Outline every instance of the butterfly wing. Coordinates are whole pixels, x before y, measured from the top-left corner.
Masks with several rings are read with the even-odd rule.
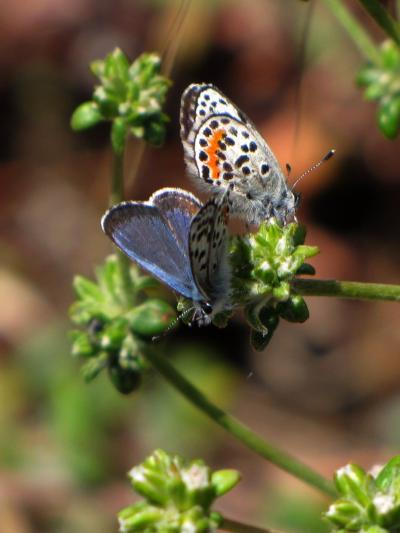
[[[257,187],[257,183],[265,189],[269,185],[274,186],[273,179],[266,178],[279,174],[284,179],[279,165],[273,153],[248,117],[242,112],[224,95],[215,87],[209,84],[193,84],[186,89],[182,96],[181,115],[181,136],[183,144],[186,164],[189,174],[215,187],[226,188],[231,180],[236,178],[245,192],[252,187]],[[251,180],[251,187],[247,186]]]
[[[187,298],[197,301],[201,300],[202,296],[198,290],[192,274],[191,265],[187,255],[179,240],[172,231],[166,219],[160,211],[157,206],[142,202],[124,202],[111,208],[102,218],[102,229],[126,255],[144,269],[172,289]]]
[[[193,276],[199,289],[204,295],[204,300],[213,303],[218,299],[227,297],[229,282],[229,271],[227,257],[227,222],[229,193],[222,196],[214,197],[203,206],[194,218],[191,224],[189,236],[189,248],[191,265]]]
[[[189,259],[188,239],[191,221],[203,205],[193,194],[178,188],[164,188],[157,191],[150,197],[149,202],[158,208],[166,220],[177,240]]]

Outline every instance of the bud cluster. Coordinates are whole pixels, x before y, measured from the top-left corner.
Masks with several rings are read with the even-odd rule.
[[[365,88],[364,97],[370,101],[375,101],[378,103],[377,114],[377,120],[380,129],[385,136],[392,139],[398,135],[400,127],[400,49],[392,40],[387,40],[381,45],[380,52],[381,63],[378,65],[370,63],[364,66],[359,72],[357,78],[358,85]]]
[[[290,283],[294,277],[300,274],[315,274],[313,267],[305,262],[306,259],[315,255],[319,252],[317,247],[304,245],[305,235],[304,228],[294,223],[282,227],[273,218],[267,223],[261,224],[257,233],[242,237],[233,238],[231,249],[232,279],[233,300],[238,303],[244,304],[247,319],[252,328],[252,343],[255,349],[264,349],[270,340],[281,318],[293,322],[304,322],[309,316],[307,305],[302,297],[294,293]]]
[[[234,470],[221,470],[213,472],[200,460],[187,462],[177,455],[170,455],[161,450],[156,450],[152,455],[145,459],[143,463],[133,468],[129,473],[131,484],[135,491],[146,499],[121,510],[118,516],[121,533],[142,532],[163,532],[178,533],[184,531],[196,533],[212,533],[221,524],[222,518],[220,514],[209,509],[217,497],[221,496],[233,488],[241,480],[238,472]]]
[[[331,525],[333,531],[337,531],[341,533],[353,532],[364,533],[397,533],[400,529],[400,456],[396,456],[380,469],[376,476],[366,472],[360,467],[354,464],[349,464],[339,469],[335,475],[335,485],[341,497],[331,505],[324,515],[325,520]]]
[[[135,389],[139,383],[142,371],[147,367],[144,354],[153,336],[161,334],[175,319],[177,313],[165,300],[148,296],[148,291],[159,287],[158,282],[149,276],[140,275],[133,264],[130,269],[134,305],[127,310],[124,298],[124,291],[118,262],[116,256],[109,256],[104,264],[96,269],[97,283],[81,276],[75,276],[74,287],[77,297],[70,309],[70,316],[73,323],[84,328],[72,331],[72,355],[86,359],[82,371],[87,382],[93,380],[103,369],[107,369],[113,383],[120,392],[128,393]]]

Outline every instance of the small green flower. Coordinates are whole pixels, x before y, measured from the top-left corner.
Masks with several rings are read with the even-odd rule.
[[[221,496],[233,488],[241,480],[238,472],[234,470],[222,470],[213,472],[200,460],[187,462],[177,455],[170,455],[161,450],[157,450],[141,464],[133,468],[129,473],[132,486],[145,500],[121,510],[118,515],[120,532],[127,533],[139,531],[151,533],[156,532],[175,532],[212,533],[222,522],[222,516],[210,508],[216,498]]]
[[[341,497],[331,505],[324,515],[325,520],[333,527],[332,531],[367,533],[398,533],[400,529],[400,455],[390,461],[380,471],[376,478],[370,473],[365,472],[361,467],[351,464],[341,468],[335,473],[335,484]]]
[[[152,278],[141,275],[133,264],[130,269],[133,291],[132,299],[136,304],[127,310],[123,290],[123,286],[118,262],[116,256],[109,256],[101,267],[96,268],[97,283],[80,276],[75,277],[74,284],[77,300],[70,308],[70,317],[74,323],[84,329],[71,331],[72,345],[72,355],[86,359],[82,369],[85,380],[92,381],[103,369],[107,369],[112,382],[121,393],[128,393],[135,389],[140,382],[142,372],[147,369],[145,354],[147,349],[151,348],[152,337],[162,333],[176,318],[175,310],[164,300],[149,296],[148,291],[159,287],[158,282]]]
[[[254,348],[260,350],[265,348],[279,323],[280,318],[293,322],[304,322],[309,316],[308,308],[303,298],[292,291],[291,282],[296,275],[303,274],[314,274],[314,269],[304,261],[317,254],[319,250],[316,246],[304,246],[305,234],[304,228],[293,223],[282,227],[273,219],[260,226],[258,232],[249,236],[233,238],[231,246],[232,286],[232,295],[234,303],[245,305],[245,315],[252,328],[251,340]]]
[[[379,127],[383,134],[390,139],[394,139],[398,134],[400,127],[400,51],[397,45],[391,40],[386,40],[381,46],[380,51],[381,61],[379,65],[369,63],[360,70],[357,77],[357,84],[365,88],[364,96],[367,100],[376,101],[378,105],[377,112],[377,119]]]
[[[103,60],[94,61],[91,65],[92,72],[99,79],[100,84],[95,87],[92,100],[81,104],[74,112],[71,118],[71,127],[77,131],[89,128],[104,120],[112,120],[111,139],[114,152],[122,153],[127,135],[130,134],[143,139],[151,144],[158,146],[163,143],[165,135],[165,128],[168,118],[162,111],[163,106],[170,83],[168,79],[160,74],[161,68],[161,59],[156,53],[145,53],[139,56],[131,65],[125,54],[117,48]]]

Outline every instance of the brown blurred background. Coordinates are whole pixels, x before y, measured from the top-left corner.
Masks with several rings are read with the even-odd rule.
[[[326,531],[318,516],[325,503],[318,494],[252,454],[198,414],[155,375],[150,375],[141,389],[128,397],[118,396],[105,376],[86,386],[69,351],[67,310],[74,298],[70,283],[74,274],[92,275],[93,269],[112,248],[98,226],[109,192],[110,154],[107,124],[80,134],[71,133],[68,122],[74,107],[90,97],[94,81],[87,65],[119,45],[132,60],[143,51],[161,50],[168,40],[180,0],[3,0],[0,5],[0,165],[1,193],[0,254],[0,531],[8,533],[104,533],[117,530],[115,512],[135,499],[125,478],[127,470],[157,448],[205,459],[215,468],[233,467],[242,471],[243,482],[218,505],[229,517],[295,532],[314,533]],[[188,83],[213,82],[253,119],[283,164],[291,162],[293,178],[334,147],[337,157],[300,183],[302,202],[298,217],[308,227],[308,243],[318,245],[322,253],[313,260],[318,277],[399,283],[400,141],[388,141],[376,130],[374,105],[363,102],[353,78],[362,62],[354,46],[321,1],[316,1],[305,42],[302,38],[312,6],[298,0],[192,0],[185,22],[172,74],[173,82],[166,109],[171,118],[166,143],[161,149],[147,149],[128,197],[141,200],[163,185],[194,189],[185,177],[178,119],[180,94]],[[399,452],[400,443],[400,311],[398,305],[308,298],[311,318],[305,325],[281,324],[265,353],[253,353],[248,342],[249,331],[239,313],[226,330],[181,328],[170,342],[175,364],[222,406],[236,414],[260,433],[328,476],[343,463],[355,461],[367,468]],[[126,174],[131,176],[138,145],[131,141]],[[360,17],[378,40],[382,37],[372,23]]]

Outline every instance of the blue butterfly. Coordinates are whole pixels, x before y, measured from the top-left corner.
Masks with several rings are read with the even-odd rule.
[[[229,209],[229,194],[219,198],[211,198],[204,206],[192,193],[176,188],[163,188],[153,194],[147,202],[123,202],[109,209],[104,215],[101,222],[102,229],[125,254],[141,267],[180,295],[193,301],[194,319],[200,325],[205,325],[210,323],[214,315],[229,307],[229,284],[230,274],[228,262],[227,240],[227,216]]]

